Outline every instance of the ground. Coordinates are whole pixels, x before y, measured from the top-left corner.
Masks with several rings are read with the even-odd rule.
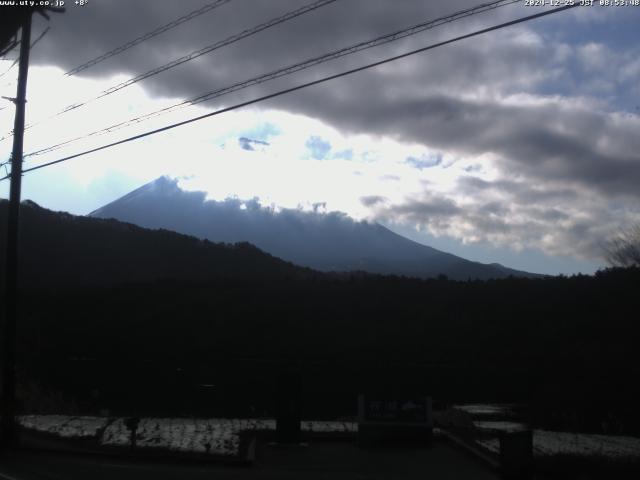
[[[195,479],[241,480],[248,479],[337,479],[381,480],[385,479],[476,480],[492,480],[500,478],[482,463],[445,442],[437,441],[433,446],[396,449],[360,449],[353,443],[320,442],[298,447],[286,447],[270,446],[265,442],[258,445],[256,459],[252,466],[231,466],[213,463],[137,462],[110,457],[41,453],[25,451],[5,452],[0,462],[0,480],[122,480],[151,478],[155,480],[176,479],[186,480]]]

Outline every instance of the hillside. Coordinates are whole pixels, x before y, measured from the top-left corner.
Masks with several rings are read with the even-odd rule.
[[[230,245],[219,244],[164,230],[150,230],[118,221],[78,216],[47,210],[30,201],[25,201],[21,210],[20,280],[23,284],[30,287],[115,285],[125,283],[144,283],[168,280],[193,282],[225,278],[249,278],[256,279],[288,276],[297,277],[309,274],[305,270],[273,257],[246,243]],[[0,200],[0,234],[4,239],[6,228],[7,200]]]
[[[441,279],[424,280],[362,274],[331,275],[306,270],[274,258],[247,244],[233,246],[216,244],[172,232],[147,230],[122,222],[54,213],[27,201],[22,211],[22,289],[19,325],[19,369],[23,377],[33,379],[42,391],[62,391],[79,402],[83,411],[95,413],[95,408],[112,408],[125,414],[144,412],[166,415],[248,415],[255,406],[269,413],[272,406],[274,378],[282,364],[298,364],[305,374],[306,410],[311,417],[352,414],[358,391],[425,391],[444,401],[511,400],[530,401],[551,428],[558,414],[577,414],[581,429],[595,432],[610,410],[627,421],[629,430],[640,432],[640,416],[634,406],[639,399],[632,379],[638,377],[640,328],[630,313],[637,305],[638,269],[613,270],[587,276],[454,282]],[[0,221],[4,231],[7,202],[0,202]],[[30,395],[24,405],[50,405]],[[214,391],[204,391],[201,385],[217,385]]]

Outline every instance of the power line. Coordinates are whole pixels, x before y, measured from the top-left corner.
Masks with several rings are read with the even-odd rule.
[[[348,55],[388,43],[449,23],[474,15],[518,2],[521,0],[500,0],[483,4],[432,20],[428,21],[343,48],[282,68],[278,70],[249,79],[178,103],[90,133],[29,153],[26,157],[40,155],[57,150],[69,144],[88,137],[104,135],[170,112],[217,98],[224,95],[304,70],[323,63]]]
[[[32,50],[34,46],[47,34],[50,29],[49,25],[38,37],[31,45],[30,47]],[[19,62],[19,57],[17,57],[6,71],[1,74],[0,73],[0,78],[1,78],[12,70],[15,65]]]
[[[60,114],[83,106],[90,102],[111,94],[143,80],[163,72],[187,62],[248,37],[264,30],[335,2],[337,0],[319,0],[309,4],[246,30],[225,39],[181,57],[161,66],[102,91],[98,96],[85,102],[67,106]]]
[[[60,111],[44,120],[39,122],[27,125],[24,129],[29,129],[47,120],[49,120],[71,111],[85,106],[95,101],[148,78],[173,68],[204,55],[229,45],[267,29],[295,18],[335,2],[336,0],[318,0],[299,8],[291,11],[282,15],[226,38],[213,44],[176,59],[168,63],[120,83],[101,92],[96,96],[84,101],[69,105],[64,108]],[[11,131],[0,139],[2,141],[11,136]]]
[[[48,25],[47,28],[30,44],[30,49],[33,49],[38,42],[49,32],[50,28]],[[20,59],[21,58],[17,57],[9,68],[4,72],[0,74],[0,78],[1,78],[12,70],[14,66],[18,64]],[[13,82],[12,80],[11,82],[5,83],[1,88],[11,85]],[[0,111],[5,109],[8,107],[0,107]],[[4,163],[0,163],[0,167],[4,166]],[[8,137],[3,137],[0,141],[6,138]],[[3,97],[1,98],[7,99],[7,97]],[[11,133],[13,134],[13,130]]]
[[[30,47],[32,50],[38,42],[49,32],[50,28],[48,25],[47,27],[32,43]]]
[[[125,51],[141,43],[165,32],[171,29],[223,5],[230,2],[232,0],[217,0],[172,21],[167,24],[157,28],[106,53],[84,63],[66,72],[65,75],[70,76],[74,75]]]
[[[287,94],[375,67],[459,41],[546,16],[581,6],[577,4],[573,4],[538,13],[483,29],[451,39],[433,44],[402,54],[388,58],[356,68],[309,82],[254,99],[170,125],[85,151],[23,170],[24,173],[30,172],[103,150],[182,126],[211,117]],[[8,175],[0,179],[1,181],[11,177]]]
[[[20,44],[20,42],[14,35],[14,38],[9,40],[9,42],[3,50],[0,50],[0,56],[4,56],[5,55]]]
[[[12,63],[9,68],[2,73],[0,74],[0,78],[1,78],[11,71],[17,64],[19,60],[19,58],[16,58]]]

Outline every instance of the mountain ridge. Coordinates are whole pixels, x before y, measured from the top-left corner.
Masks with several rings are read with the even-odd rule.
[[[537,278],[543,275],[519,271],[497,264],[484,264],[472,261],[426,246],[397,234],[380,224],[354,220],[340,212],[319,213],[290,209],[274,210],[260,205],[256,199],[249,200],[229,199],[222,201],[207,200],[205,192],[184,191],[178,185],[178,180],[163,176],[90,213],[90,217],[113,218],[148,228],[162,228],[217,242],[234,242],[245,241],[274,256],[301,266],[321,271],[361,271],[377,274],[389,274],[420,278],[431,278],[443,275],[456,280],[503,278],[510,276],[533,277]]]
[[[93,218],[52,211],[27,200],[22,202],[19,260],[21,285],[32,287],[87,287],[126,284],[145,284],[164,281],[201,282],[238,279],[259,281],[280,278],[304,278],[316,273],[272,256],[245,242],[241,242],[231,245],[211,242],[164,229],[151,230],[113,219]],[[4,238],[6,231],[6,220],[8,201],[0,199],[0,235]]]

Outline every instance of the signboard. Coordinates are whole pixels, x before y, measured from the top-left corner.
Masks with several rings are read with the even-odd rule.
[[[372,398],[364,397],[364,410],[363,421],[369,421],[423,423],[427,422],[427,418],[429,407],[427,397],[409,399],[395,400]]]
[[[377,443],[397,444],[411,442],[429,443],[432,437],[433,429],[431,397],[410,397],[384,398],[377,396],[359,395],[358,441],[360,445],[369,445]]]

